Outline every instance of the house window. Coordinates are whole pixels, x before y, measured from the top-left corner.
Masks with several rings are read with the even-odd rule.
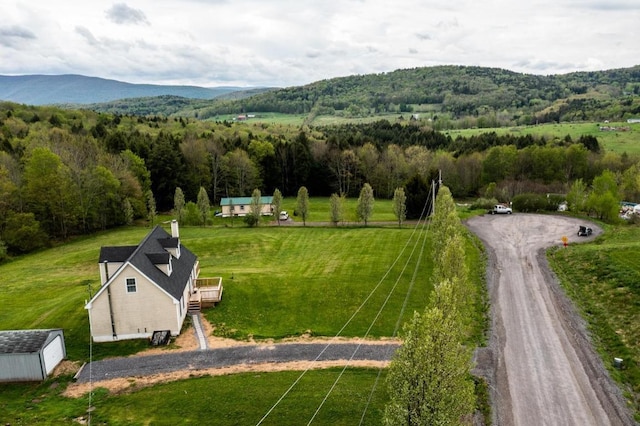
[[[134,293],[137,291],[136,280],[135,278],[128,278],[127,277],[126,282],[127,293]]]
[[[244,211],[245,207],[244,205],[241,205],[240,208],[241,211]]]

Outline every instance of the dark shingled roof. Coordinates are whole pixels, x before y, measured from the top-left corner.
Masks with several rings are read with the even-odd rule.
[[[0,331],[0,353],[6,354],[13,353],[34,353],[39,351],[46,342],[50,334],[54,330],[46,330],[39,329],[35,330],[20,330]]]
[[[99,261],[101,263],[105,261],[110,262],[125,262],[131,255],[135,250],[138,246],[112,246],[108,247],[101,247]]]
[[[173,237],[158,225],[147,235],[137,247],[124,246],[120,247],[101,247],[100,261],[123,262],[128,261],[173,297],[180,300],[196,261],[196,256],[182,245],[180,249],[180,258],[172,259],[172,272],[169,277],[155,265],[168,263],[168,253],[165,248],[178,247],[178,238]],[[129,254],[125,259],[121,257],[128,253]],[[107,258],[111,254],[114,258]]]

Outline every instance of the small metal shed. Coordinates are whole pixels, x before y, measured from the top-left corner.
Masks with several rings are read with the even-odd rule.
[[[62,329],[36,329],[32,330],[18,330],[0,331],[0,382],[38,381],[45,380],[54,369],[66,356],[64,337]]]

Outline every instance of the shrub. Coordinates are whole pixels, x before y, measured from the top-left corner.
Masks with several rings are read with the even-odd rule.
[[[191,201],[186,203],[184,210],[185,210],[184,217],[184,221],[185,225],[196,226],[201,224],[200,212],[196,203]]]
[[[489,209],[493,207],[494,205],[498,204],[498,200],[495,198],[478,198],[470,207],[471,210],[480,209]]]
[[[34,213],[12,213],[7,216],[5,228],[2,236],[5,243],[10,252],[20,254],[27,253],[46,246],[48,242],[47,234],[41,229],[40,224],[35,218]]]
[[[555,211],[558,209],[559,204],[564,201],[562,196],[552,196],[546,197],[548,195],[527,193],[518,195],[513,198],[513,208],[518,211],[525,212]]]

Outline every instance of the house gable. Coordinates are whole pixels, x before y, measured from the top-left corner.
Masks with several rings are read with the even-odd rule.
[[[103,285],[85,306],[88,311],[92,336],[95,341],[106,341],[147,337],[155,330],[170,330],[173,335],[179,334],[184,319],[186,315],[189,296],[193,290],[194,280],[197,276],[197,257],[180,243],[177,223],[172,223],[172,234],[167,233],[161,226],[157,226],[147,234],[138,246],[102,247],[100,253],[100,271]]]
[[[108,285],[119,274],[126,264],[133,266],[144,276],[176,300],[180,300],[189,281],[197,258],[190,250],[180,244],[179,239],[171,236],[161,226],[156,226],[133,251],[131,246],[117,247],[105,247],[101,249],[100,261],[109,265],[114,262],[123,262],[114,273],[106,281],[104,285]],[[170,250],[181,253],[179,257],[175,256]],[[124,263],[122,257],[130,253]],[[102,287],[99,292],[103,291]]]

